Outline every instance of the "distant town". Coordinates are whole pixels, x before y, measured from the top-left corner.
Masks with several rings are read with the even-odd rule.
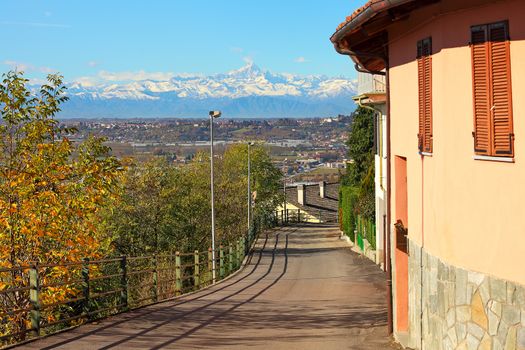
[[[319,181],[338,181],[345,168],[347,151],[345,144],[352,116],[339,115],[334,117],[297,119],[293,118],[273,119],[219,119],[214,122],[215,143],[219,152],[228,144],[250,141],[263,142],[268,149],[275,164],[294,181],[308,182]],[[205,119],[65,119],[60,122],[65,127],[74,127],[79,131],[72,136],[72,141],[81,141],[91,134],[105,137],[114,154],[119,157],[129,157],[139,161],[147,161],[155,157],[165,157],[168,161],[183,165],[193,158],[195,154],[202,151],[207,152],[209,147],[209,120]]]

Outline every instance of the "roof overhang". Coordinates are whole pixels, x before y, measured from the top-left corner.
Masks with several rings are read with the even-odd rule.
[[[351,16],[347,17],[347,21],[341,24],[330,39],[334,45],[336,51],[342,54],[350,56],[355,63],[358,69],[370,72],[377,73],[386,68],[388,60],[388,27],[398,21],[408,18],[411,12],[417,9],[439,1],[441,0],[372,0],[354,12]]]
[[[358,103],[365,105],[376,105],[385,104],[386,102],[386,93],[365,93],[367,94],[363,94],[352,97],[353,100]]]

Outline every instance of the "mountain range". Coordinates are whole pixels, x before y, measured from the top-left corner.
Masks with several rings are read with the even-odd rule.
[[[351,98],[356,92],[356,81],[341,77],[330,77],[319,75],[299,75],[284,73],[274,73],[261,69],[251,62],[238,69],[222,74],[209,75],[189,74],[176,75],[167,80],[146,80],[122,82],[103,82],[93,83],[74,82],[67,84],[70,100],[65,104],[60,116],[64,118],[90,118],[109,117],[113,118],[182,117],[206,117],[209,110],[220,109],[225,117],[258,117],[262,118],[281,117],[323,117],[350,113],[356,108]]]

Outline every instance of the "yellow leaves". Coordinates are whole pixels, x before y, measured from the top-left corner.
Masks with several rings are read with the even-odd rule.
[[[28,264],[34,261],[50,263],[78,261],[84,257],[91,257],[105,253],[99,248],[109,246],[99,228],[99,209],[109,201],[105,196],[120,184],[115,179],[119,173],[120,163],[107,155],[107,151],[99,140],[92,138],[80,145],[80,149],[67,139],[54,137],[60,134],[59,125],[52,114],[60,102],[56,98],[61,94],[55,90],[62,85],[59,77],[53,77],[46,98],[35,96],[25,87],[24,79],[12,73],[1,82],[0,96],[8,97],[15,111],[9,119],[5,119],[0,129],[0,140],[9,140],[14,146],[10,150],[0,149],[0,156],[4,161],[0,162],[0,266],[8,268]],[[42,268],[38,269],[43,282],[55,283],[68,279],[76,268]],[[28,271],[24,270],[7,279],[6,274],[0,274],[0,289],[24,286],[28,284]],[[53,296],[44,287],[42,299],[48,302],[59,301],[68,296],[79,292],[72,285],[53,290]],[[25,296],[16,307],[27,307]],[[16,327],[24,328],[21,313]],[[53,316],[45,315],[48,320],[54,320]],[[76,279],[80,278],[76,270]]]
[[[23,281],[23,279],[21,275],[15,275],[14,280],[15,282],[19,283]]]
[[[9,214],[13,214],[17,213],[17,209],[18,207],[17,203],[12,203],[9,208],[8,212]]]
[[[31,320],[27,319],[25,321],[24,319],[24,324],[26,329],[31,329],[32,327]]]

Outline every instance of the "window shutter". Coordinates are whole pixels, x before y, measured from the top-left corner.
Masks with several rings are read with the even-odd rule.
[[[492,101],[491,112],[493,123],[493,152],[497,155],[513,156],[513,131],[511,97],[510,68],[510,52],[506,22],[489,25],[490,52],[491,66],[491,75]]]
[[[485,155],[490,155],[490,149],[491,132],[490,121],[489,98],[489,77],[488,48],[486,30],[485,26],[481,26],[472,28],[472,41],[471,46],[472,56],[473,78],[474,114],[474,148],[476,154]]]
[[[425,100],[425,117],[424,124],[425,134],[424,151],[427,152],[432,153],[433,149],[432,140],[432,87],[432,59],[431,38],[423,41],[423,54],[425,58],[424,61],[425,87],[424,86]]]
[[[419,117],[419,133],[418,137],[419,143],[419,148],[420,152],[432,153],[433,149],[432,130],[432,55],[431,37],[418,42],[418,60],[418,73]]]
[[[474,146],[476,154],[494,156],[505,156],[510,157],[514,156],[513,143],[513,129],[511,83],[510,58],[510,45],[508,37],[508,22],[499,22],[491,24],[476,26],[471,28],[472,42],[473,92],[474,100]]]
[[[424,138],[425,133],[424,124],[424,108],[425,104],[424,83],[424,65],[422,51],[423,53],[423,47],[422,41],[419,41],[417,47],[417,53],[418,75],[418,94],[419,118],[418,141],[418,148],[420,152],[423,152]]]

